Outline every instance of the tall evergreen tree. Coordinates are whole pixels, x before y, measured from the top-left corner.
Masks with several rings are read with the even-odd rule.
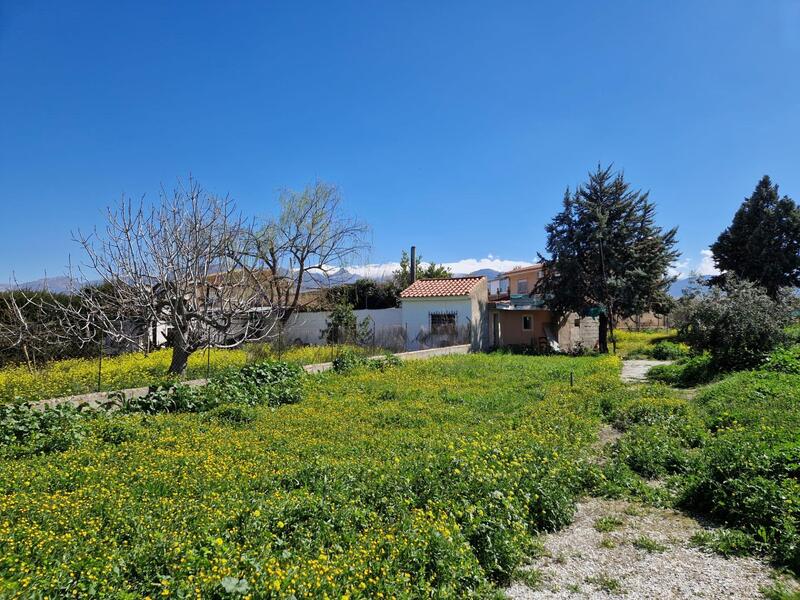
[[[598,164],[597,171],[588,174],[588,181],[577,188],[574,193],[565,192],[562,211],[546,226],[548,259],[540,255],[546,273],[535,291],[544,294],[548,306],[560,316],[572,312],[582,313],[591,308],[600,308],[600,351],[608,352],[608,332],[613,333],[614,319],[625,318],[648,311],[665,312],[672,303],[666,291],[673,279],[667,275],[667,270],[680,254],[675,250],[677,229],[664,231],[655,224],[655,207],[649,200],[647,192],[633,191],[620,172],[612,172],[612,167],[602,168]]]
[[[711,248],[716,265],[721,271],[735,274],[739,278],[751,281],[765,288],[772,298],[776,298],[781,286],[800,287],[800,207],[788,196],[779,197],[778,184],[773,184],[766,174],[758,183],[752,195],[744,201],[736,213],[730,226],[722,232]]]

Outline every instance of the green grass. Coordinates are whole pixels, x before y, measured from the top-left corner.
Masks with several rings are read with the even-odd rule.
[[[382,372],[358,368],[346,376],[330,373],[308,378],[302,402],[273,409],[263,406],[220,414],[120,415],[89,420],[89,431],[65,450],[0,462],[0,597],[220,598],[248,594],[261,598],[306,597],[418,597],[461,598],[490,592],[495,582],[506,582],[534,549],[537,534],[564,526],[572,519],[576,498],[582,493],[603,411],[621,391],[618,359],[473,355],[417,361]],[[569,373],[574,368],[576,385],[570,388]]]
[[[648,553],[660,553],[667,550],[667,546],[645,535],[641,535],[633,541],[633,546],[637,548],[645,551]]]
[[[11,366],[0,369],[0,403],[14,401],[32,401],[93,392],[98,390],[99,361],[91,359],[69,359],[50,363],[32,372],[25,366]],[[287,362],[304,365],[330,361],[344,352],[363,354],[368,350],[348,345],[295,347],[279,351],[267,345],[248,345],[245,349],[231,350],[211,350],[209,359],[204,349],[191,355],[184,379],[197,379],[212,375],[256,361],[279,358]],[[171,358],[171,349],[163,349],[148,354],[134,353],[103,359],[99,390],[107,391],[161,384],[173,380],[167,373]]]
[[[622,593],[622,586],[619,580],[605,573],[600,573],[598,575],[587,577],[585,581],[600,590],[610,594],[618,594]]]
[[[624,358],[650,358],[653,347],[661,342],[675,342],[676,330],[639,331],[615,330],[614,334],[616,341],[617,354]]]
[[[719,380],[700,389],[692,400],[678,398],[661,388],[642,388],[630,398],[617,400],[609,411],[609,419],[625,432],[610,453],[610,461],[597,481],[596,491],[603,494],[638,498],[658,504],[671,504],[703,515],[728,528],[697,537],[696,543],[726,555],[765,552],[779,564],[800,574],[800,430],[800,373],[795,373],[793,357],[797,347],[780,352],[760,370],[721,375]],[[657,492],[648,489],[640,478],[666,478],[666,485]]]
[[[623,521],[619,518],[614,516],[605,516],[597,519],[594,524],[594,527],[598,532],[605,533],[613,531],[617,529],[623,525]]]

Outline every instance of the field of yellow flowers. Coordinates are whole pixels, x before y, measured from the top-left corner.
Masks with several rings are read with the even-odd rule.
[[[382,371],[358,368],[347,374],[327,373],[305,379],[303,401],[274,409],[258,406],[249,422],[231,423],[209,414],[121,415],[95,419],[84,443],[64,452],[0,461],[0,598],[460,598],[490,594],[526,558],[537,532],[561,527],[570,521],[600,421],[601,404],[619,391],[618,360],[612,357],[527,357],[496,354],[445,357],[408,363]]]
[[[94,359],[71,359],[51,362],[41,369],[31,371],[24,365],[0,368],[0,403],[18,400],[31,401],[87,393],[97,391],[99,361]],[[342,345],[333,347],[323,346],[293,347],[279,352],[265,345],[254,345],[244,349],[230,350],[211,349],[210,359],[204,349],[195,353],[190,357],[185,379],[205,378],[207,372],[212,376],[228,369],[242,366],[254,359],[279,358],[285,361],[304,365],[330,361],[332,357],[345,351],[363,353],[361,348]],[[103,359],[100,390],[109,391],[160,384],[168,381],[167,372],[171,359],[171,349],[163,349],[146,354],[134,353]]]

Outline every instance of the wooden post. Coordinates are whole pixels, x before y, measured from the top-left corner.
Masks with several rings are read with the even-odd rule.
[[[102,370],[103,351],[104,339],[104,333],[101,332],[99,347],[99,362],[98,366],[97,387],[97,392],[101,392]]]

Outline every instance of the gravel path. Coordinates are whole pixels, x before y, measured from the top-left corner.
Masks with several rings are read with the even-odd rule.
[[[638,383],[647,381],[646,376],[647,372],[654,366],[672,364],[673,361],[645,360],[623,360],[621,377],[624,382],[631,383]]]
[[[728,598],[747,599],[764,597],[759,590],[774,585],[776,573],[757,558],[727,558],[697,549],[689,540],[693,534],[705,528],[695,520],[674,510],[658,509],[624,501],[589,499],[579,505],[574,523],[562,531],[544,536],[544,554],[523,570],[527,572],[516,581],[505,593],[514,600],[583,598],[599,599],[620,597],[649,599]]]

